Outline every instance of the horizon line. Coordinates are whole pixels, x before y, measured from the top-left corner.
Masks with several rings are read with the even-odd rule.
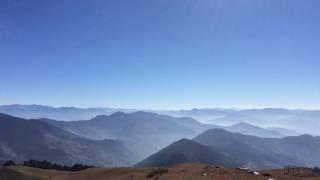
[[[185,108],[176,108],[170,109],[150,108],[151,109],[145,108],[126,108],[116,107],[104,106],[106,107],[100,106],[82,106],[66,105],[59,105],[39,104],[25,104],[13,103],[11,104],[0,104],[0,106],[16,106],[14,105],[23,106],[40,106],[54,108],[66,108],[87,109],[106,109],[121,110],[142,111],[182,111],[203,110],[256,110],[273,109],[294,110],[315,111],[320,111],[320,109],[318,108],[299,108],[279,107],[205,107]]]

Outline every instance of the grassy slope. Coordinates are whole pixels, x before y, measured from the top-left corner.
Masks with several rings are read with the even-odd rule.
[[[0,168],[0,180],[45,180],[45,178],[41,178],[38,176],[27,175],[27,174],[14,170],[16,169],[6,168]]]
[[[266,180],[269,178],[287,180],[287,179],[294,180],[308,179],[311,180],[320,180],[320,177],[315,177],[310,171],[306,170],[303,171],[305,177],[301,177],[283,176],[282,171],[280,170],[275,170],[265,171],[271,175],[270,177],[266,177],[262,175],[256,175],[250,174],[245,171],[241,170],[226,168],[218,168],[210,166],[203,164],[180,164],[182,165],[177,165],[168,169],[168,173],[158,174],[150,178],[147,178],[148,174],[157,168],[93,168],[78,172],[62,172],[51,170],[45,170],[23,167],[15,167],[9,168],[19,174],[23,174],[27,177],[21,180],[31,180],[30,177],[35,177],[32,179],[39,180],[85,180],[89,179],[92,180],[106,180],[104,179],[113,180],[129,180],[154,179],[183,180],[187,179],[192,180],[208,180],[212,179],[227,180]],[[6,178],[3,175],[2,178]]]

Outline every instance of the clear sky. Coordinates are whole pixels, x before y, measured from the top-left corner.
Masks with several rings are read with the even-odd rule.
[[[320,108],[320,0],[314,0],[103,0],[0,0],[0,104],[20,103],[25,104],[41,104],[59,106],[140,108],[167,109],[214,107],[255,107]]]

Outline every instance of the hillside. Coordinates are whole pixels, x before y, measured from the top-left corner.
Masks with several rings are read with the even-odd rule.
[[[156,153],[152,155],[136,165],[136,166],[147,167],[151,167],[172,166],[177,164],[186,163],[203,163],[228,167],[236,167],[240,164],[237,164],[230,158],[221,153],[214,151],[207,147],[188,139],[183,139],[173,143],[167,147]]]
[[[320,146],[320,137],[315,137],[307,135],[296,136],[281,138],[262,138],[235,133],[231,133],[220,129],[213,129],[205,132],[194,138],[194,141],[212,148],[217,151],[226,153],[233,157],[237,158],[239,162],[250,167],[266,168],[279,167],[286,165],[298,165],[319,166],[320,164],[319,158]]]
[[[320,164],[319,158],[320,146],[320,137],[315,137],[308,135],[295,136],[282,138],[264,138],[234,133],[221,129],[210,129],[199,135],[192,140],[183,139],[168,146],[137,164],[139,166],[168,166],[179,163],[189,163],[198,162],[212,164],[220,164],[227,167],[237,165],[252,168],[262,169],[279,168],[287,165],[304,166],[319,166]],[[232,163],[228,164],[229,160],[232,159]]]
[[[117,166],[130,165],[135,161],[134,156],[121,142],[113,140],[104,140],[98,141],[86,139],[46,123],[34,120],[27,120],[11,116],[4,114],[0,114],[0,160],[5,160],[12,159],[19,162],[30,159],[43,160],[48,160],[69,165],[76,163],[80,163],[104,166]]]
[[[75,134],[88,138],[96,140],[103,139],[117,139],[123,141],[125,146],[136,154],[136,159],[141,160],[165,147],[173,142],[183,138],[192,138],[201,133],[211,128],[223,128],[231,132],[238,132],[249,135],[254,135],[260,137],[276,137],[278,138],[286,136],[275,130],[266,129],[246,123],[239,123],[231,126],[221,127],[213,125],[203,124],[191,118],[176,118],[165,115],[161,115],[153,113],[145,112],[139,111],[141,112],[127,113],[119,112],[109,115],[101,115],[89,120],[67,122],[57,121],[46,119],[40,119],[43,121],[51,124]],[[299,163],[290,155],[286,155],[282,153],[277,153],[261,152],[255,149],[256,154],[254,156],[250,156],[246,149],[253,149],[251,148],[241,142],[243,149],[243,154],[247,154],[248,159],[239,161],[241,164],[245,162],[248,166],[269,167],[279,167],[289,162],[293,164]],[[232,138],[230,144],[229,150],[232,150]],[[221,141],[222,138],[216,138],[215,141]],[[223,150],[218,149],[219,152],[223,152]],[[231,152],[235,154],[238,152]]]
[[[140,112],[128,113],[119,112],[109,115],[101,115],[89,120],[66,122],[43,119],[41,120],[83,137],[97,140],[104,139],[118,139],[126,142],[127,146],[136,151],[139,157],[143,158],[157,151],[173,142],[182,138],[191,138],[204,131],[211,128],[215,128],[217,126],[204,124],[198,122],[190,118],[176,118],[165,115],[161,115],[153,113],[138,111]]]
[[[120,139],[134,136],[135,137],[144,136],[151,133],[158,135],[163,133],[171,135],[189,135],[187,136],[194,135],[215,126],[202,124],[192,119],[188,118],[176,118],[164,115],[140,111],[139,112],[129,113],[117,112],[110,115],[100,115],[93,118],[89,120],[66,122],[60,121],[54,121],[47,119],[42,119],[42,120],[65,129],[71,132],[93,139],[116,138]]]

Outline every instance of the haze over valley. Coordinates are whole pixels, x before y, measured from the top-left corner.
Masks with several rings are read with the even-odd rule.
[[[127,112],[121,112],[116,109],[106,108],[95,109],[91,108],[86,109],[76,108],[58,108],[36,105],[9,105],[0,107],[1,117],[0,160],[13,160],[21,162],[31,159],[44,160],[70,165],[77,162],[87,164],[106,167],[129,166],[170,166],[181,163],[195,163],[199,162],[220,165],[228,167],[237,167],[241,166],[260,169],[280,168],[288,164],[309,167],[320,166],[319,156],[320,146],[320,138],[311,133],[304,133],[290,129],[290,124],[295,124],[295,121],[283,123],[283,126],[264,128],[266,121],[256,119],[255,124],[262,122],[260,126],[250,124],[242,119],[235,121],[235,115],[256,116],[260,114],[271,117],[277,114],[301,115],[310,114],[317,115],[317,111],[274,109],[237,110],[222,109],[179,111],[171,111],[167,114],[174,114],[180,118],[149,111],[125,110]],[[217,124],[211,123],[204,123],[183,115],[214,116],[218,114],[224,114],[226,123],[221,123],[222,119],[217,120]],[[72,114],[85,117],[92,115],[91,119],[66,120]],[[65,121],[52,119],[42,116],[47,113],[50,118],[57,117],[63,118]],[[235,124],[222,126],[231,122]],[[226,117],[230,116],[230,121]]]

